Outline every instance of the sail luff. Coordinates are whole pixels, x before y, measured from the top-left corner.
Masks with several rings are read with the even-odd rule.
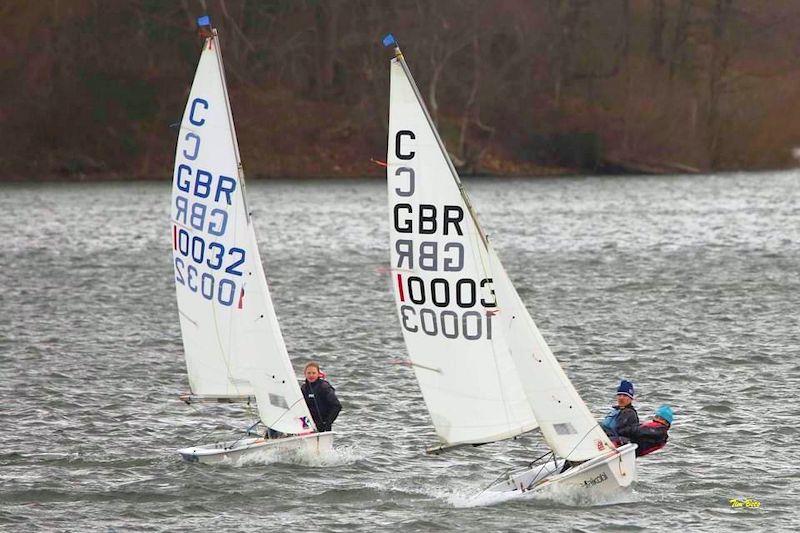
[[[317,430],[315,424],[306,405],[298,384],[294,376],[294,370],[286,348],[279,322],[272,301],[259,249],[252,217],[247,207],[245,179],[229,95],[221,49],[216,28],[213,32],[216,47],[215,51],[219,62],[219,70],[234,151],[236,156],[239,190],[247,223],[247,229],[251,243],[251,258],[256,270],[255,280],[258,286],[256,294],[264,296],[263,306],[268,311],[259,318],[269,320],[269,329],[274,345],[271,350],[276,360],[276,364],[284,377],[278,385],[278,378],[272,375],[272,386],[265,385],[266,380],[254,380],[252,384],[254,389],[261,421],[270,428],[294,433]],[[301,421],[300,427],[293,430],[289,425],[295,425],[296,419]],[[277,397],[283,398],[291,402],[281,402]],[[266,372],[262,377],[266,379],[270,372]],[[278,394],[282,388],[286,392],[282,395]]]

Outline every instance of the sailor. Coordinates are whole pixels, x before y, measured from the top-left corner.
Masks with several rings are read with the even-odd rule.
[[[305,380],[301,387],[302,392],[309,410],[315,423],[318,432],[331,431],[331,427],[341,409],[341,405],[336,396],[334,387],[324,378],[318,363],[312,361],[307,363],[304,370]]]
[[[639,425],[638,414],[632,404],[634,397],[634,386],[629,380],[622,380],[617,390],[617,405],[613,406],[612,411],[599,423],[608,436],[618,445],[627,443],[638,429]]]
[[[672,409],[666,405],[661,405],[656,410],[653,417],[653,420],[639,426],[637,430],[631,437],[631,441],[639,445],[636,451],[637,457],[646,455],[664,447],[668,439],[668,432],[673,421],[674,414]]]

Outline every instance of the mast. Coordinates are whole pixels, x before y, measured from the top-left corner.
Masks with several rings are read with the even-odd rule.
[[[221,52],[221,48],[216,27],[211,29],[213,42],[220,67],[219,71],[225,100],[231,134],[231,138],[235,154],[242,199],[245,207],[245,212],[249,223],[251,215],[247,206],[246,191],[243,167],[240,154],[237,136],[233,118],[225,72],[224,64]]]

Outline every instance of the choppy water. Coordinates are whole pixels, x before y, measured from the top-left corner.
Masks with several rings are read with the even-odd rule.
[[[432,458],[420,452],[435,439],[410,369],[386,363],[406,355],[384,266],[388,263],[386,193],[383,181],[253,182],[247,184],[268,276],[288,347],[298,366],[310,355],[324,363],[345,407],[335,429],[341,432],[337,455],[320,460],[210,467],[180,462],[175,448],[210,441],[248,423],[247,414],[229,406],[186,407],[174,395],[187,387],[172,280],[167,183],[10,185],[0,187],[0,528],[11,530],[210,530],[341,531],[642,530],[800,530],[798,437],[800,238],[799,173],[724,176],[507,180],[467,180],[467,187],[512,279],[564,368],[595,413],[603,415],[621,376],[636,381],[642,416],[662,402],[674,405],[678,418],[666,451],[639,462],[639,483],[621,502],[589,506],[566,495],[469,507],[468,498],[508,467],[521,465],[544,449],[536,435]],[[761,509],[730,509],[729,498],[759,499]]]

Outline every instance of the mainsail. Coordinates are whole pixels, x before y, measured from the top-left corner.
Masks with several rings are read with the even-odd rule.
[[[428,113],[399,48],[391,62],[391,82],[387,171],[391,222],[390,241],[393,283],[400,322],[409,355],[436,432],[446,446],[488,442],[511,437],[538,427],[552,450],[559,456],[575,461],[591,458],[612,447],[547,346],[480,227],[457,174]]]
[[[177,145],[172,194],[171,216],[176,293],[190,386],[194,395],[210,398],[238,398],[255,396],[262,422],[275,430],[295,434],[315,430],[314,425],[302,396],[285,346],[271,299],[259,253],[253,224],[246,205],[243,174],[228,96],[217,32],[213,30],[205,41],[182,121]]]

